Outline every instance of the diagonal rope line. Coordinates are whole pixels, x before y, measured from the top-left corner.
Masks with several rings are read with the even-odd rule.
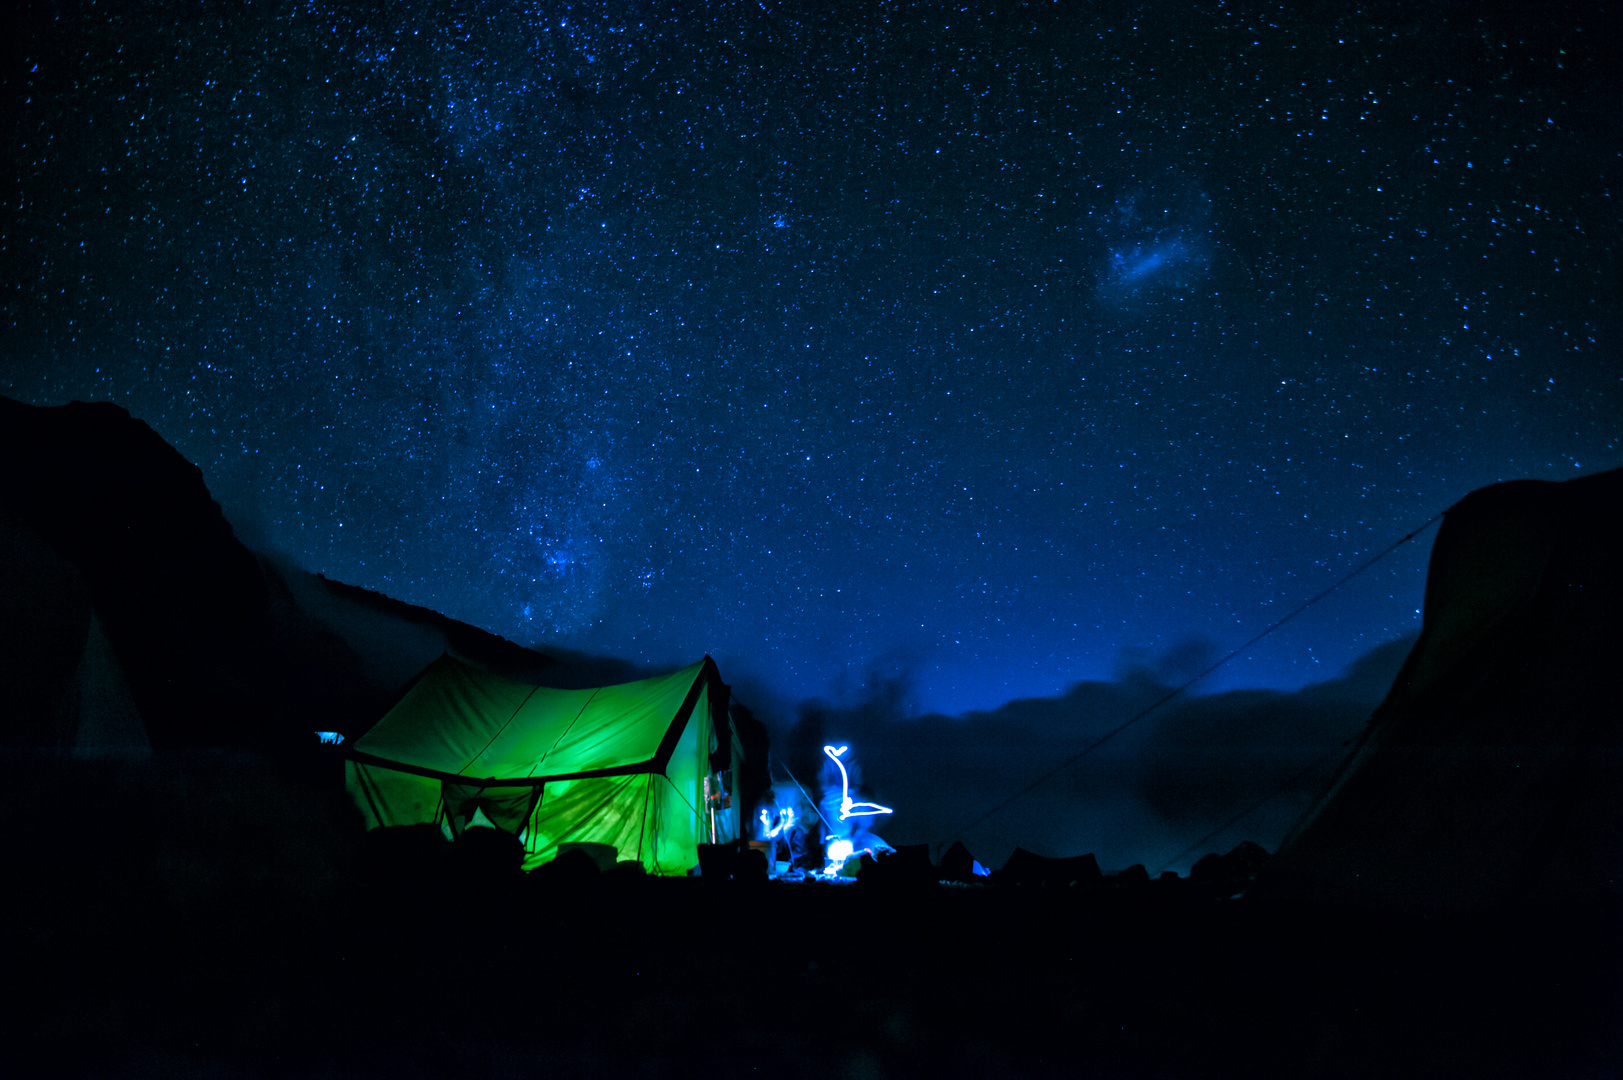
[[[999,802],[978,817],[949,836],[949,840],[962,838],[967,832],[1031,792],[1191,687],[1371,567],[1438,521],[1446,511],[1440,511],[1424,523],[1396,541],[1202,671],[1190,678],[1059,764],[1036,778],[1018,791]]]
[[[800,791],[812,807],[818,818],[831,833],[834,831],[833,827],[821,813],[817,803],[795,777],[784,762],[778,761],[777,763]]]
[[[1161,873],[1188,855],[1196,851],[1247,817],[1268,802],[1293,786],[1335,756],[1345,752],[1347,748],[1359,739],[1361,735],[1354,735],[1318,757],[1309,765],[1245,809],[1181,851],[1163,865],[1156,873]]]
[[[657,780],[662,778],[672,789],[688,808],[696,817],[700,815],[694,804],[688,801],[678,785],[662,774],[654,773],[648,774]]]

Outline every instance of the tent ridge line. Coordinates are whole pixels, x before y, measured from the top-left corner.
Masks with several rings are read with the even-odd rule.
[[[655,759],[634,764],[550,775],[507,778],[496,777],[478,778],[387,759],[361,751],[347,749],[339,751],[343,756],[355,762],[474,787],[540,787],[549,782],[606,777],[661,773],[663,769]]]

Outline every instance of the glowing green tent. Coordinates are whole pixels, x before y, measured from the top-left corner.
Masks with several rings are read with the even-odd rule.
[[[582,842],[612,845],[621,861],[638,861],[649,873],[680,875],[697,865],[697,843],[730,841],[739,835],[736,779],[743,753],[728,721],[729,691],[710,658],[662,677],[602,688],[565,690],[531,686],[480,671],[445,655],[428,667],[400,702],[346,752],[346,784],[370,828],[433,822],[452,836],[483,822],[517,835],[524,845],[526,871],[554,858],[561,843]]]

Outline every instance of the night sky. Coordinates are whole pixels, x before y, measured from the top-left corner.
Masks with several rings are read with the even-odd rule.
[[[313,3],[54,4],[8,23],[4,55],[1,392],[40,405],[95,398],[123,404],[196,463],[245,542],[327,575],[430,607],[520,641],[672,666],[711,652],[747,699],[849,698],[874,674],[910,682],[913,709],[959,713],[1110,676],[1134,657],[1234,647],[1475,487],[1516,476],[1564,479],[1620,465],[1619,40],[1611,5],[1086,3],[390,4]],[[1417,626],[1429,532],[1211,680],[1211,686],[1301,687]]]

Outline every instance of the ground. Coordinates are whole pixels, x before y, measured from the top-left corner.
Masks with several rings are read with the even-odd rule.
[[[218,755],[155,769],[43,759],[7,758],[7,933],[1,963],[13,991],[2,1031],[10,1075],[187,1077],[640,1076],[910,1077],[1613,1076],[1623,1055],[1617,1031],[1619,923],[1602,911],[1425,917],[1196,897],[1185,883],[1085,890],[1010,886],[870,886],[583,875],[575,879],[490,875],[451,860],[378,862],[345,826],[342,800],[274,779],[249,759]]]

